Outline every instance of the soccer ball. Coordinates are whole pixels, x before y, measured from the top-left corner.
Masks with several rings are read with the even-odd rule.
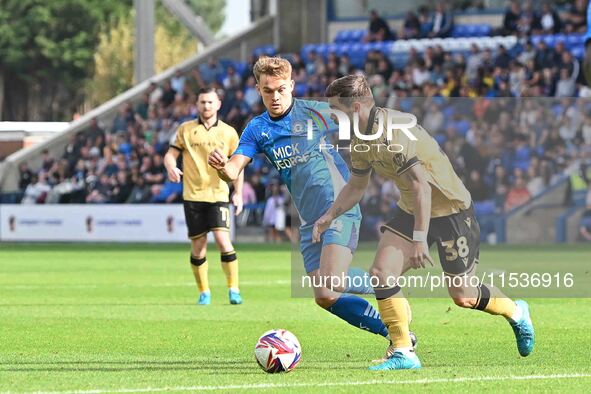
[[[283,329],[275,329],[266,332],[260,337],[254,349],[255,357],[259,366],[267,373],[272,373],[289,372],[297,366],[301,359],[301,346],[295,335],[288,331]]]

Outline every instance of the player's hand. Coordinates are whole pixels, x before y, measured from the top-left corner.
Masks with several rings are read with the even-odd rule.
[[[313,232],[312,239],[313,243],[319,242],[322,234],[323,233],[329,228],[333,220],[330,214],[325,214],[319,218],[315,223],[313,228]]]
[[[217,170],[222,170],[225,166],[227,162],[227,157],[221,153],[218,149],[215,149],[209,154],[208,159],[208,164]]]
[[[414,242],[413,240],[411,251],[410,262],[410,266],[415,269],[424,268],[426,267],[427,263],[429,263],[434,267],[433,261],[429,253],[429,248],[426,242]]]
[[[183,173],[179,168],[175,167],[168,169],[167,170],[168,178],[173,182],[175,183],[179,183],[181,181],[181,177],[183,174]]]
[[[242,212],[243,208],[243,199],[241,195],[237,193],[233,193],[232,198],[231,196],[232,203],[235,207],[235,216],[237,216]]]

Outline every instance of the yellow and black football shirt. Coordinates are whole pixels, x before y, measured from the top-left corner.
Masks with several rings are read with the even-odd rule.
[[[393,130],[391,142],[387,140],[387,134],[385,129],[379,140],[369,141],[363,141],[354,135],[351,139],[351,156],[352,172],[359,175],[367,174],[373,169],[380,175],[394,181],[400,191],[401,195],[398,206],[407,213],[414,214],[415,197],[409,180],[403,176],[405,172],[415,165],[421,163],[427,175],[427,179],[432,187],[431,218],[447,216],[469,208],[471,204],[471,195],[455,172],[449,160],[436,141],[419,124],[408,130],[416,137],[416,141],[411,140],[402,130]],[[368,127],[364,134],[375,134],[378,127],[378,114],[382,114],[385,126],[388,113],[384,108],[372,107],[368,121]],[[402,112],[394,111],[403,116]]]
[[[200,119],[181,124],[178,129],[175,141],[171,146],[182,152],[183,162],[183,199],[187,201],[204,202],[229,202],[229,188],[227,183],[219,178],[216,170],[207,164],[208,155],[216,148],[229,157],[234,152],[238,145],[239,137],[235,129],[222,121],[218,120],[208,130],[203,124]]]

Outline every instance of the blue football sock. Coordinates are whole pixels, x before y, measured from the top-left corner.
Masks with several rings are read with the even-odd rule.
[[[379,313],[367,300],[356,296],[343,294],[334,304],[327,309],[331,313],[346,321],[350,324],[354,326],[371,332],[386,337],[388,336],[388,330],[381,320]]]
[[[371,285],[369,274],[368,272],[360,268],[355,267],[351,267],[348,271],[348,285],[345,289],[344,293],[361,294],[375,294],[373,287]]]

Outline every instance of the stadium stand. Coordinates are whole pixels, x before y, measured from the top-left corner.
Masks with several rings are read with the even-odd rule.
[[[591,96],[590,91],[582,85],[579,60],[583,53],[583,35],[570,33],[533,35],[526,39],[513,35],[493,36],[494,27],[486,25],[455,25],[451,38],[430,38],[363,43],[364,30],[343,30],[337,34],[334,43],[306,44],[299,53],[282,55],[292,61],[297,97],[320,97],[330,80],[349,73],[362,72],[367,75],[377,102],[415,113],[440,144],[472,193],[476,210],[483,223],[483,237],[494,230],[487,219],[526,202],[552,184],[568,166],[588,153],[591,146],[591,109],[587,102],[559,96]],[[215,84],[223,95],[222,118],[239,129],[254,115],[263,111],[251,71],[257,56],[277,54],[273,45],[255,47],[248,63],[212,59],[183,75],[176,75],[164,83],[152,85],[139,103],[124,102],[110,124],[95,123],[87,130],[72,137],[61,156],[45,157],[39,169],[22,168],[20,196],[23,203],[68,202],[104,203],[170,203],[180,201],[181,190],[167,181],[161,158],[180,123],[196,117],[195,92],[207,84]],[[274,170],[260,157],[246,169],[248,199],[247,212],[255,212],[243,222],[259,224],[270,185],[276,180]],[[370,234],[392,209],[398,192],[393,184],[376,176],[363,200],[365,233]]]

